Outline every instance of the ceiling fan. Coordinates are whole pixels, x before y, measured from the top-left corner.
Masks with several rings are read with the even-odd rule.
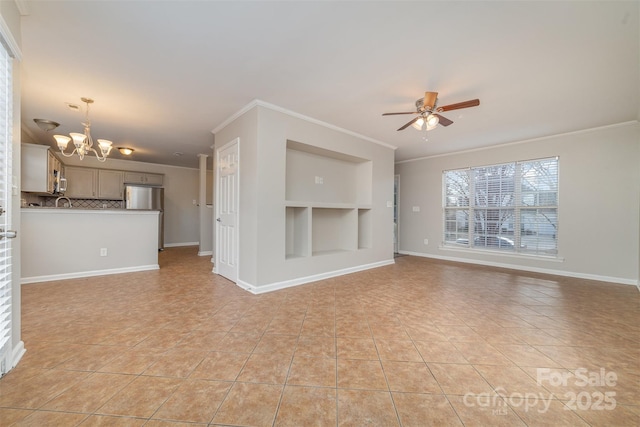
[[[437,92],[425,92],[424,98],[418,99],[415,103],[416,111],[412,112],[406,112],[384,113],[383,116],[391,115],[414,114],[418,116],[396,130],[400,131],[410,126],[420,130],[426,125],[426,130],[430,130],[435,128],[439,124],[443,126],[449,126],[454,122],[438,113],[477,106],[480,104],[479,99],[475,99],[439,107],[437,105]]]

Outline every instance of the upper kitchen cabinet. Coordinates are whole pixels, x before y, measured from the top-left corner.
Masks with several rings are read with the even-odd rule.
[[[65,177],[67,181],[67,189],[64,195],[71,198],[85,198],[89,199],[97,197],[98,183],[98,170],[89,168],[67,166],[65,169]]]
[[[53,194],[57,193],[63,166],[60,161],[50,150],[48,146],[25,143],[21,145],[21,191],[48,194]]]
[[[104,199],[117,200],[123,199],[123,192],[124,188],[123,181],[125,172],[113,170],[101,170],[98,171],[98,198]]]
[[[163,185],[163,179],[164,175],[160,174],[147,173],[139,172],[124,172],[124,184],[133,184],[150,185],[159,186]]]

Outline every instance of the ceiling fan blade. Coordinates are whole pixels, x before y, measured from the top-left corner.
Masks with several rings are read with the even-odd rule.
[[[430,112],[433,108],[436,102],[438,93],[436,92],[425,92],[425,95],[423,99],[423,108],[429,110]]]
[[[399,112],[389,113],[385,113],[381,114],[384,116],[391,115],[395,115],[412,114],[418,114],[418,113],[414,111],[415,112]]]
[[[478,106],[480,103],[479,99],[475,99],[473,100],[465,101],[460,103],[452,104],[440,107],[437,110],[438,112],[455,110],[460,109]]]
[[[453,122],[453,121],[439,114],[433,114],[438,117],[439,121],[439,124],[446,127],[454,123]]]
[[[421,116],[418,116],[407,123],[398,129],[396,130],[399,131],[404,130],[406,128],[410,126],[417,121],[420,117]]]

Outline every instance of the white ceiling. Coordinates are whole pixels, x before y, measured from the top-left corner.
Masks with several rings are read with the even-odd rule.
[[[83,114],[67,109],[66,102],[81,104],[81,96],[95,99],[91,112],[93,136],[136,149],[133,160],[197,168],[197,153],[211,153],[212,130],[253,100],[260,100],[397,147],[397,161],[529,139],[634,120],[640,118],[639,2],[522,2],[474,1],[470,2],[240,1],[20,1],[26,13],[22,20],[22,118],[24,131],[41,143],[53,145],[53,138],[36,127],[32,118],[52,119],[63,124],[54,133],[80,131]],[[427,91],[439,91],[439,106],[479,98],[481,106],[442,114],[456,123],[430,131],[427,143],[415,129],[395,131],[414,116],[382,116],[382,112],[413,111],[415,101]]]

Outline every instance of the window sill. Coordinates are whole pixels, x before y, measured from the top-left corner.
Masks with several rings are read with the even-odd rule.
[[[548,255],[540,255],[520,253],[503,252],[499,250],[481,249],[474,249],[461,247],[447,246],[442,244],[438,246],[439,250],[456,252],[469,254],[488,255],[497,255],[503,257],[521,259],[536,260],[561,263],[565,261],[564,257]]]

